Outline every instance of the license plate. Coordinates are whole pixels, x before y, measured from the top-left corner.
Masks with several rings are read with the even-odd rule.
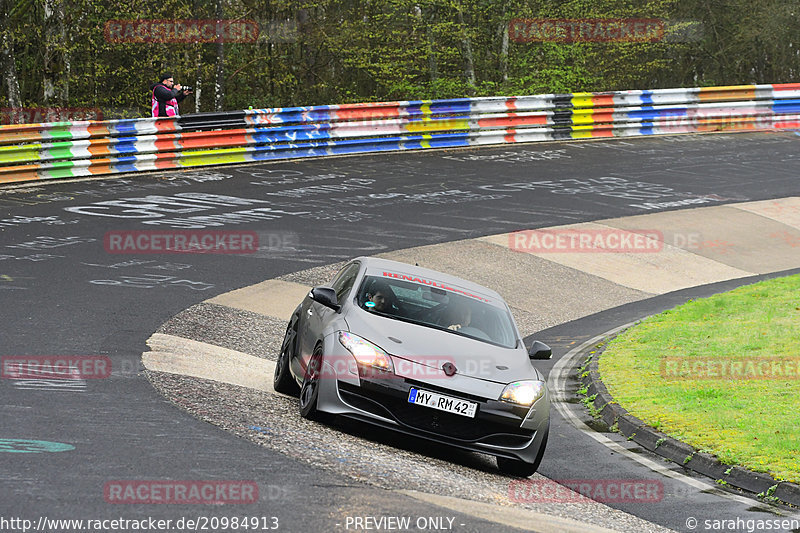
[[[475,418],[478,403],[457,399],[434,392],[411,388],[409,393],[408,402],[416,405],[420,405],[467,417]]]

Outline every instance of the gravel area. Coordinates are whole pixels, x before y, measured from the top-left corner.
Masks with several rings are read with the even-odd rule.
[[[177,314],[159,328],[156,332],[181,337],[206,343],[276,361],[287,325],[285,321],[251,312],[221,305],[204,302],[193,306]]]
[[[413,439],[344,419],[327,419],[323,425],[299,417],[296,398],[180,375],[147,371],[148,379],[161,394],[196,417],[258,444],[273,449],[304,462],[386,489],[413,490],[532,510],[594,524],[621,531],[669,531],[637,518],[597,503],[543,503],[515,500],[510,489],[515,479],[498,474],[493,456],[457,450],[418,439]],[[200,303],[178,314],[162,326],[158,332],[200,341],[274,360],[283,337],[286,322],[250,312],[210,303]],[[339,263],[289,274],[279,279],[310,285],[326,284],[344,263]],[[537,331],[546,325],[542,318],[522,309],[514,309],[515,314],[523,333]],[[536,473],[531,479],[542,481],[547,479]]]
[[[288,274],[277,278],[281,280],[298,283],[311,286],[323,285],[332,280],[335,275],[348,261],[344,261],[327,265],[317,267]]]

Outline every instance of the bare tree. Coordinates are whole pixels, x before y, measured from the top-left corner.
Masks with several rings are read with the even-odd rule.
[[[501,18],[498,24],[498,31],[500,39],[500,46],[499,65],[501,77],[503,82],[508,81],[508,61],[509,39],[509,34],[508,29],[509,25],[508,8],[507,1],[502,1],[502,9]]]
[[[43,42],[44,47],[43,70],[43,105],[51,105],[55,100],[64,101],[63,86],[59,82],[59,76],[63,74],[63,53],[58,50],[59,46],[65,46],[66,34],[64,22],[64,7],[63,0],[43,0],[44,29]],[[57,94],[57,89],[60,84],[62,91]]]
[[[216,0],[217,37],[217,43],[216,47],[217,51],[216,64],[215,89],[215,110],[220,111],[223,109],[225,92],[225,49],[222,37],[220,33],[220,24],[223,19],[225,10],[224,0]]]
[[[7,0],[0,0],[0,63],[3,69],[3,82],[6,88],[9,107],[13,108],[17,108],[21,107],[21,103],[20,90],[13,47],[7,25],[8,18]]]
[[[428,66],[430,81],[435,81],[438,77],[438,63],[434,43],[434,38],[431,29],[431,25],[428,20],[425,20],[423,11],[419,5],[414,5],[414,11],[415,15],[419,21],[425,28],[425,33],[427,44]],[[428,18],[432,19],[434,14],[434,7],[431,7],[431,12]]]
[[[461,36],[464,59],[464,67],[465,77],[470,89],[470,93],[474,94],[476,82],[473,51],[471,41],[464,18],[463,11],[459,5],[456,9],[457,11],[458,22],[461,28]]]

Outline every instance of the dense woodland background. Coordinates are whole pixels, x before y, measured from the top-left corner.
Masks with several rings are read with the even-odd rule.
[[[3,71],[0,107],[98,107],[106,118],[149,115],[149,86],[161,71],[172,70],[177,81],[200,89],[181,106],[182,114],[201,111],[375,101],[739,84],[800,81],[800,0],[656,0],[640,2],[621,0],[281,0],[0,0],[0,61]],[[507,37],[511,18],[656,17],[668,21],[671,30],[664,40],[654,43],[517,43]],[[250,19],[259,23],[262,32],[256,43],[112,43],[104,36],[104,24],[112,19]]]

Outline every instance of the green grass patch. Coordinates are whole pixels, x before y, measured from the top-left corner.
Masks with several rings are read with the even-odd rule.
[[[755,471],[766,472],[779,479],[800,482],[800,274],[754,284],[708,298],[690,301],[683,305],[647,319],[611,341],[601,357],[599,368],[603,382],[620,405],[648,424],[699,449],[714,454],[725,464],[738,464]]]

